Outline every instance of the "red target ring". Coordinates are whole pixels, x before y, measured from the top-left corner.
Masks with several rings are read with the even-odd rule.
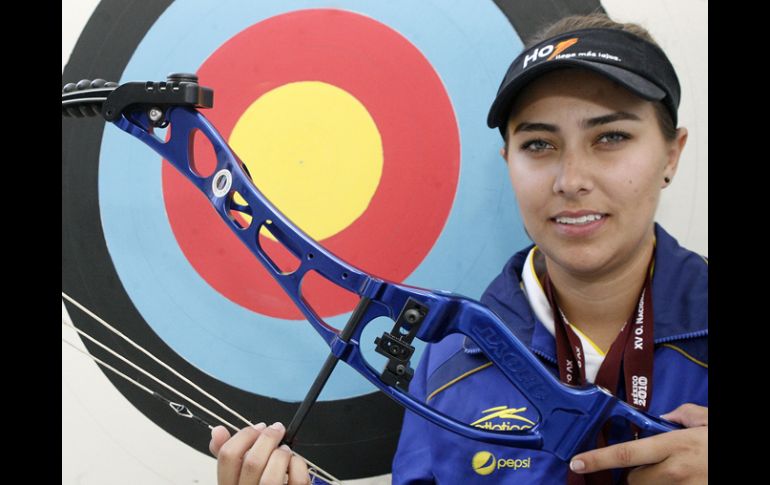
[[[394,281],[402,281],[418,267],[436,242],[451,210],[460,170],[460,143],[457,123],[447,91],[427,59],[401,34],[374,19],[348,11],[319,9],[295,11],[270,18],[238,33],[213,53],[197,72],[201,83],[215,90],[215,108],[205,114],[227,140],[244,111],[263,95],[286,84],[316,80],[344,90],[361,103],[374,121],[381,137],[383,161],[381,179],[365,211],[340,232],[318,242],[334,254],[345,254],[348,262],[370,273]],[[281,287],[219,219],[199,192],[168,164],[163,164],[163,190],[168,218],[178,243],[193,268],[218,292],[242,306],[260,314],[282,319],[305,320]],[[314,295],[315,311],[324,318],[353,310],[356,296],[309,278],[302,291]],[[197,163],[214,165],[213,153],[203,152],[195,155],[211,157]],[[236,278],[231,268],[239,268]]]

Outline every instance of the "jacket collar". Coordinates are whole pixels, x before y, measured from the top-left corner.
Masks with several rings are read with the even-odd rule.
[[[654,337],[656,344],[708,335],[708,265],[704,258],[683,247],[656,222],[655,227],[656,242],[655,253],[655,266],[652,283],[653,293]],[[481,301],[495,312],[520,340],[534,352],[555,362],[556,351],[554,338],[533,313],[522,288],[521,273],[528,254],[533,244],[511,256],[502,272],[489,286],[482,296]],[[463,346],[467,353],[479,353],[480,349],[466,336]]]

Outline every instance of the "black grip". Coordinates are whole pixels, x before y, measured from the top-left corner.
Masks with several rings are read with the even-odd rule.
[[[213,90],[199,85],[197,75],[192,73],[171,73],[165,81],[130,82],[120,85],[100,79],[91,80],[85,79],[75,83],[67,83],[62,90],[62,112],[63,116],[80,118],[84,117],[101,116],[107,121],[114,122],[122,116],[126,110],[139,110],[145,112],[153,127],[165,127],[169,122],[166,116],[170,107],[186,107],[196,109],[213,107]]]
[[[100,116],[103,104],[107,97],[119,85],[114,82],[109,82],[103,79],[96,79],[92,80],[84,79],[76,83],[68,83],[62,89],[62,115],[68,117],[76,117],[78,118]]]

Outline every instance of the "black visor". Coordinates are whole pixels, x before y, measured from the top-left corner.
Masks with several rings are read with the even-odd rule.
[[[662,50],[655,45],[631,33],[615,29],[583,29],[559,35],[546,40],[528,49],[517,57],[510,66],[502,82],[488,115],[487,123],[490,128],[498,127],[504,133],[512,104],[519,92],[530,82],[546,72],[565,67],[581,67],[598,73],[620,84],[638,96],[651,101],[662,101],[670,113],[675,127],[677,124],[677,112],[680,101],[680,87],[674,68]]]

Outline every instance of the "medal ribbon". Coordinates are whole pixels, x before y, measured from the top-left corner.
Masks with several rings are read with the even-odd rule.
[[[593,383],[604,388],[614,395],[617,395],[620,370],[622,366],[624,373],[625,393],[624,400],[640,410],[647,411],[652,395],[653,359],[653,309],[652,304],[651,273],[653,261],[651,260],[638,304],[608,351]],[[585,372],[585,357],[582,344],[578,336],[566,319],[556,301],[555,291],[547,272],[543,275],[543,286],[554,314],[555,332],[560,379],[568,384],[579,386],[587,383]],[[579,475],[569,471],[568,476],[568,484],[602,485],[611,483],[611,473],[607,471],[586,475]],[[597,447],[607,446],[607,427],[606,425],[598,440]]]

